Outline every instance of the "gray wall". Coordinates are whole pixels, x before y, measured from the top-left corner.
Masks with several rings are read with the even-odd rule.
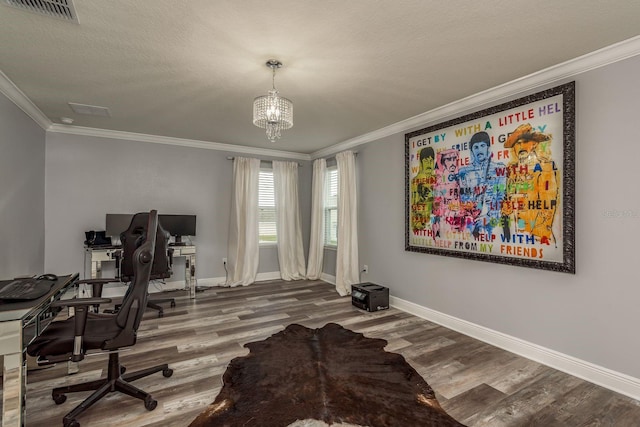
[[[640,235],[640,204],[636,188],[640,173],[635,156],[639,139],[636,129],[640,85],[636,84],[640,69],[640,56],[576,76],[576,275],[423,254],[404,252],[404,132],[358,147],[360,238],[360,264],[368,264],[370,273],[362,278],[390,286],[391,295],[640,379],[640,365],[636,362],[640,344],[633,331],[640,320],[636,241]],[[198,217],[198,278],[225,276],[220,260],[226,253],[232,163],[225,158],[229,153],[140,142],[49,133],[46,137],[46,178],[44,132],[7,99],[0,95],[0,176],[2,180],[0,220],[3,245],[0,261],[3,277],[46,270],[62,274],[82,270],[84,230],[104,228],[104,213],[132,212],[153,207],[167,213],[195,213]],[[300,190],[305,248],[308,244],[311,165],[302,161]],[[260,272],[277,271],[275,248],[261,249]],[[331,259],[324,262],[331,269]]]
[[[227,245],[232,178],[232,161],[226,159],[234,153],[145,142],[73,135],[49,132],[46,139],[47,151],[45,235],[46,239],[45,264],[48,271],[57,273],[84,272],[83,243],[85,230],[105,230],[105,213],[133,213],[153,208],[162,213],[197,214],[197,235],[193,240],[197,247],[196,278],[219,278],[225,276],[222,259],[227,256]],[[309,162],[299,167],[301,210],[305,245],[307,247],[311,196],[303,189],[310,188],[311,173]],[[279,271],[276,247],[261,247],[259,273]],[[179,281],[185,272],[178,261],[174,267],[174,279]]]
[[[640,323],[640,289],[637,272],[640,231],[640,200],[637,189],[640,178],[637,155],[640,142],[638,131],[640,56],[579,75],[576,79],[576,273],[575,275],[404,251],[404,132],[358,148],[359,188],[359,232],[360,264],[368,264],[370,273],[362,278],[389,286],[392,295],[420,305],[640,379],[640,343],[634,330]]]
[[[26,274],[41,274],[44,268],[44,221],[45,131],[12,102],[0,93],[0,243],[0,278],[4,279]]]

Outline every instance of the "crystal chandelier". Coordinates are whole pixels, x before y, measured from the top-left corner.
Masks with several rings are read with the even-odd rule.
[[[290,129],[293,125],[293,103],[288,99],[280,96],[275,87],[275,75],[276,69],[282,67],[282,63],[276,59],[271,59],[265,63],[272,71],[272,89],[268,91],[267,95],[256,97],[253,104],[253,124],[261,128],[265,128],[267,137],[272,143],[281,137],[281,130]]]

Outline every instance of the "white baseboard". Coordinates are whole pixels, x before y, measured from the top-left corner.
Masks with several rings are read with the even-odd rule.
[[[204,288],[224,286],[226,279],[225,277],[217,277],[213,278],[205,278],[197,279],[196,286]]]
[[[326,282],[334,285],[336,284],[336,280],[335,276],[330,275],[323,273],[321,273],[320,280],[322,280]]]
[[[161,282],[157,281],[152,281],[149,287],[149,293],[151,294],[173,290],[180,290],[185,289],[185,283],[183,279],[182,281]],[[112,282],[104,285],[102,293],[102,296],[106,298],[120,297],[124,295],[128,285],[126,283],[118,282]],[[83,291],[85,291],[85,295],[90,295],[91,291],[91,285],[80,285],[80,296],[83,297]],[[69,292],[73,293],[75,291],[71,290]],[[222,279],[223,283],[224,279]]]
[[[202,287],[224,287],[226,282],[226,277],[217,277],[215,278],[205,278],[197,280],[197,286]],[[256,282],[263,281],[277,280],[281,279],[281,275],[279,271],[272,272],[258,273],[256,277]]]
[[[412,314],[503,349],[569,374],[638,400],[640,400],[640,379],[629,376],[559,352],[526,341],[434,310],[416,304],[396,297],[390,296],[390,306]]]
[[[150,294],[168,291],[185,289],[185,280],[178,280],[176,281],[168,281],[164,282],[154,281],[150,282],[149,290]],[[104,284],[102,296],[107,298],[124,296],[127,286],[125,283],[115,282]],[[224,286],[226,277],[215,277],[213,278],[202,278],[196,280],[196,286],[205,288],[210,287],[220,287]],[[256,281],[265,281],[282,279],[279,271],[258,273],[256,277]],[[80,291],[82,296],[83,288],[89,295],[92,287],[88,285],[82,285]]]
[[[630,397],[640,401],[640,379],[626,375],[562,353],[544,347],[434,310],[422,306],[390,295],[390,305],[395,308],[417,316],[503,349],[527,358]],[[174,290],[184,289],[184,281],[173,281],[160,284],[151,284],[150,293]],[[124,295],[126,284],[111,283],[104,286],[103,297],[116,297]],[[224,286],[225,281],[224,277],[197,279],[197,285],[203,287],[217,287]],[[279,280],[281,276],[279,271],[258,274],[255,281]],[[335,284],[335,276],[323,273],[319,279],[331,284]]]
[[[256,281],[278,280],[282,278],[280,271],[273,271],[275,272],[259,273],[257,274]]]

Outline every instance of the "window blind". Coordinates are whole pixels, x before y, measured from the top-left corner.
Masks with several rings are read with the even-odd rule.
[[[258,205],[259,209],[259,243],[273,243],[277,242],[276,218],[274,188],[274,179],[272,170],[260,170],[259,175],[259,201]]]

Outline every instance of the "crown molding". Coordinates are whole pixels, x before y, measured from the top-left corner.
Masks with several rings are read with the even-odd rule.
[[[2,93],[31,118],[42,128],[46,130],[50,127],[52,123],[42,112],[0,69],[0,92]]]
[[[542,70],[442,106],[382,128],[339,143],[313,153],[307,154],[204,141],[135,133],[56,124],[49,120],[13,82],[0,70],[0,91],[13,102],[46,131],[79,135],[140,141],[188,147],[284,158],[306,161],[324,157],[396,134],[443,119],[456,113],[483,105],[494,103],[511,96],[548,84],[552,83],[635,56],[640,54],[640,35]]]
[[[228,144],[205,141],[170,137],[137,133],[67,125],[57,124],[53,124],[46,130],[53,133],[59,133],[86,136],[126,140],[146,142],[194,148],[199,148],[213,150],[262,156],[284,158],[307,161],[311,160],[310,154],[306,154],[284,151]]]
[[[443,119],[456,113],[483,105],[495,103],[511,96],[548,84],[560,81],[588,71],[608,65],[640,54],[640,35],[626,40],[528,75],[431,110],[385,127],[342,142],[318,151],[311,154],[312,159],[331,156],[338,152],[350,149],[377,140]]]
[[[204,141],[169,137],[103,129],[57,124],[52,122],[0,69],[0,91],[39,125],[43,129],[48,132],[97,137],[157,143],[162,144],[222,151],[243,154],[291,159],[305,161],[310,161],[312,157],[308,154],[228,144]]]

